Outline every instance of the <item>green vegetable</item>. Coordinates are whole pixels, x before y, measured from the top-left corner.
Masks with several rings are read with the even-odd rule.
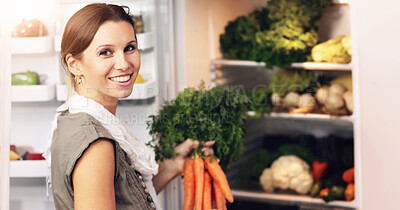
[[[302,159],[310,165],[312,165],[313,161],[315,160],[315,156],[312,154],[311,150],[304,146],[302,146],[298,144],[285,144],[278,148],[278,150],[281,154],[282,155],[294,155]]]
[[[273,161],[277,159],[280,155],[276,152],[271,152],[267,150],[260,150],[256,152],[249,155],[248,156],[241,165],[240,176],[240,183],[242,188],[249,189],[261,189],[259,178],[265,168],[269,168]]]
[[[310,195],[313,197],[317,197],[319,194],[322,188],[322,184],[321,181],[317,181],[319,182],[315,182],[310,190]]]
[[[269,90],[282,96],[287,95],[285,94],[292,91],[300,93],[307,92],[315,92],[314,88],[316,88],[316,77],[312,71],[292,70],[280,69],[271,77],[271,81],[269,86]]]
[[[249,107],[249,111],[254,111],[255,113],[255,118],[259,118],[260,117],[264,114],[268,114],[271,112],[271,108],[272,104],[270,99],[271,97],[271,91],[265,88],[261,89],[258,89],[251,91],[246,92],[246,94],[249,99],[252,103],[250,103]]]
[[[214,149],[215,156],[219,158],[221,166],[226,167],[228,163],[237,158],[241,155],[244,149],[242,140],[245,130],[246,108],[249,102],[248,98],[236,88],[229,89],[219,86],[206,90],[203,83],[198,89],[192,88],[187,88],[179,94],[176,99],[165,103],[158,115],[152,115],[148,125],[152,139],[149,144],[155,151],[157,160],[161,160],[171,158],[177,155],[174,151],[174,147],[188,138],[202,142],[215,140]]]
[[[246,16],[242,16],[231,22],[225,27],[225,33],[220,36],[220,40],[223,57],[227,59],[236,59],[261,61],[266,63],[267,67],[271,68],[273,66],[286,67],[295,62],[303,62],[311,59],[310,56],[311,49],[318,41],[318,34],[317,34],[319,23],[323,10],[331,4],[331,0],[270,0],[262,11],[256,11]]]
[[[258,52],[256,48],[257,44],[255,39],[255,35],[258,31],[267,29],[269,26],[268,11],[265,7],[261,10],[257,10],[247,16],[241,16],[234,20],[229,22],[225,29],[225,33],[220,35],[220,40],[221,48],[223,52],[223,57],[227,59],[255,60]]]
[[[330,189],[332,193],[332,195],[334,200],[342,200],[344,199],[345,189],[343,186],[334,186]]]
[[[17,73],[12,74],[12,80],[11,78],[12,84],[13,85],[37,85],[38,83],[38,77],[37,73],[27,71],[29,72]]]

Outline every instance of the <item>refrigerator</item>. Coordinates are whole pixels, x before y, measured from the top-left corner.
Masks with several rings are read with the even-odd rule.
[[[400,186],[396,176],[400,171],[398,150],[400,146],[397,120],[400,116],[398,109],[400,102],[399,97],[393,97],[399,90],[397,83],[400,74],[395,63],[398,55],[400,27],[392,22],[399,18],[398,11],[400,3],[387,0],[377,2],[370,0],[334,0],[334,5],[323,17],[319,35],[325,40],[344,34],[352,34],[352,63],[340,66],[296,64],[296,68],[323,74],[334,74],[345,71],[352,73],[354,101],[354,114],[340,118],[325,116],[296,116],[284,114],[271,114],[260,121],[249,121],[246,139],[257,139],[257,135],[271,134],[306,133],[321,137],[336,133],[353,138],[355,174],[355,200],[350,202],[336,201],[328,203],[310,197],[263,193],[242,189],[235,183],[240,172],[240,162],[253,151],[245,152],[244,157],[231,167],[228,176],[236,201],[261,208],[330,209],[399,209],[396,200],[397,190]],[[43,153],[55,110],[65,99],[65,77],[60,60],[60,39],[67,20],[73,13],[87,4],[97,2],[93,0],[39,0],[35,1],[23,0],[8,1],[2,0],[0,6],[0,101],[0,144],[1,178],[0,209],[54,209],[51,196],[47,199],[45,182],[46,166],[44,160],[9,161],[9,145],[15,145],[18,152]],[[222,59],[219,38],[228,22],[242,15],[246,15],[255,9],[265,6],[267,0],[128,0],[122,1],[110,0],[105,2],[129,6],[133,15],[142,17],[145,31],[137,35],[142,62],[140,72],[147,82],[135,86],[133,94],[126,100],[121,100],[117,112],[118,116],[126,120],[138,137],[146,141],[150,140],[147,130],[146,122],[149,115],[157,113],[164,100],[173,99],[185,87],[198,85],[202,79],[209,86],[249,83],[238,78],[245,72],[252,72],[250,82],[258,82],[260,74],[269,78],[271,72],[262,63],[251,61],[234,62]],[[182,209],[183,199],[182,178],[178,177],[158,195],[164,209]],[[49,35],[35,38],[11,38],[11,34],[18,22],[35,18],[43,22]],[[33,71],[39,74],[41,85],[26,87],[11,86],[11,73]],[[259,146],[256,141],[245,142],[250,149]],[[244,209],[244,206],[229,206],[233,209]]]

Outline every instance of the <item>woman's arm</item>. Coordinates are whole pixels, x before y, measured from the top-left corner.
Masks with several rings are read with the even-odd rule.
[[[199,142],[195,140],[188,139],[179,145],[175,148],[175,152],[179,155],[173,158],[164,160],[163,162],[159,162],[159,170],[157,175],[153,177],[153,184],[155,188],[157,194],[173,179],[177,176],[183,172],[185,161],[188,156],[193,148],[198,148]],[[214,141],[210,141],[203,144],[204,150],[203,154],[207,156],[213,154],[213,150],[210,148],[214,143]]]
[[[78,161],[72,175],[74,191],[74,210],[116,210],[114,186],[115,163],[114,144],[109,140],[97,140],[89,146],[89,147]]]

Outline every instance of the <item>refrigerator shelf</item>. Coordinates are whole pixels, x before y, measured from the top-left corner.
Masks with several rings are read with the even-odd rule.
[[[136,34],[137,36],[138,46],[139,50],[146,50],[150,49],[154,47],[154,33],[152,32],[146,32],[144,33],[140,33]],[[62,36],[60,35],[58,35],[54,37],[54,49],[56,52],[60,52],[61,50],[61,44]]]
[[[307,114],[299,114],[281,113],[277,113],[273,112],[271,113],[263,116],[266,117],[272,118],[291,119],[304,120],[323,121],[329,121],[348,122],[353,122],[353,117],[352,115],[348,116],[337,116],[326,114],[311,114],[313,113]],[[251,117],[256,115],[254,111],[250,111],[246,114]]]
[[[45,84],[41,85],[16,85],[11,87],[12,95],[11,93],[12,99],[11,97],[12,102],[35,102],[50,101],[54,99],[55,97],[55,89],[54,84]]]
[[[11,53],[14,54],[40,54],[47,53],[52,51],[52,37],[50,36],[45,36],[43,37],[30,37],[12,38],[11,41]]]
[[[310,62],[307,62],[303,63],[294,63],[289,67],[292,68],[308,70],[314,70],[333,71],[351,71],[352,67],[351,63],[349,64],[342,64],[324,63]],[[232,60],[220,59],[216,59],[211,61],[211,65],[215,67],[219,65],[224,66],[233,66],[254,67],[260,67],[264,68],[265,67],[265,63],[264,62],[260,62],[243,60]]]
[[[45,160],[20,160],[16,161],[10,161],[10,177],[13,178],[25,178],[42,177],[46,177],[47,173],[47,164]]]
[[[158,94],[158,90],[157,83],[155,80],[149,80],[142,84],[135,84],[133,90],[132,94],[126,98],[120,99],[121,100],[137,100],[148,99],[154,97]],[[67,89],[66,85],[61,84],[57,84],[56,88],[57,96],[57,100],[60,101],[65,101],[67,97]]]
[[[255,192],[240,190],[231,190],[234,197],[239,199],[266,202],[284,203],[286,205],[310,205],[324,207],[322,206],[328,207],[326,206],[333,207],[342,207],[346,208],[353,209],[357,208],[355,201],[333,201],[326,203],[322,199],[318,198],[312,198],[311,196],[303,195],[276,194],[269,193],[263,192]]]

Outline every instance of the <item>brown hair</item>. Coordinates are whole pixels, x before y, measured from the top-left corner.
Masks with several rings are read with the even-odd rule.
[[[67,54],[71,54],[75,59],[80,59],[84,50],[89,46],[98,30],[103,23],[107,21],[125,21],[131,24],[134,29],[134,24],[132,16],[129,12],[129,8],[126,6],[120,6],[111,4],[95,3],[86,6],[78,11],[70,18],[65,27],[61,44],[61,56],[62,62],[65,66],[65,70],[67,75],[67,79],[68,99],[73,87],[74,76],[68,69],[66,59]],[[136,32],[135,37],[136,39]]]

